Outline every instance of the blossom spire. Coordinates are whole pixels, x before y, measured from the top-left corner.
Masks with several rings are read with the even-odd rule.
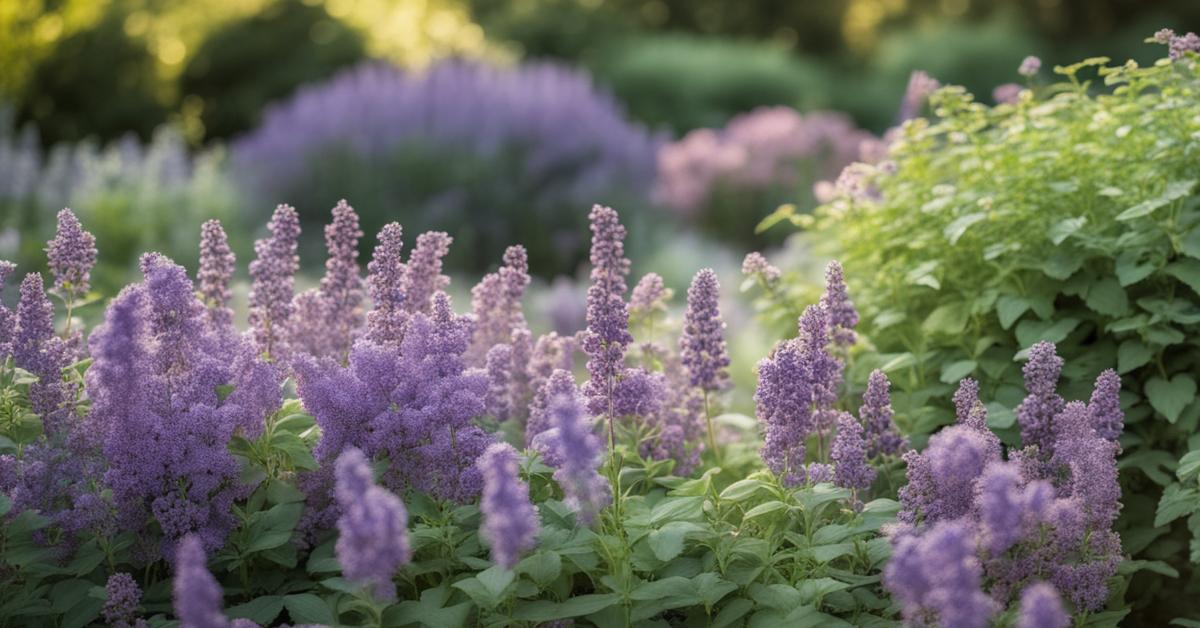
[[[489,541],[493,561],[505,569],[512,569],[517,563],[521,555],[534,547],[539,524],[537,512],[530,500],[528,486],[520,480],[517,453],[513,447],[505,443],[495,443],[486,450],[477,463],[483,477],[484,485],[480,506],[483,514],[482,534]]]
[[[249,298],[250,307],[249,320],[255,342],[260,352],[276,359],[286,354],[287,333],[293,312],[294,277],[299,268],[299,259],[297,253],[300,230],[299,216],[295,209],[287,205],[278,205],[268,226],[271,236],[257,241],[255,247],[256,258],[249,266],[252,283]]]
[[[336,497],[342,513],[338,521],[339,537],[335,548],[338,560],[347,579],[371,586],[372,593],[381,600],[395,599],[395,588],[392,578],[397,569],[408,562],[411,556],[407,531],[407,512],[401,500],[390,492],[374,484],[370,465],[361,451],[350,446],[339,457],[336,464]]]
[[[203,223],[201,231],[200,256],[198,276],[200,296],[208,309],[210,320],[217,325],[231,325],[233,312],[229,307],[229,302],[232,296],[230,284],[235,271],[236,258],[229,245],[226,233],[218,220],[214,219]]]

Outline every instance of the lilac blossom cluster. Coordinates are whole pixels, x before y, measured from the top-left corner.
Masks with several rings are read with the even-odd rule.
[[[539,526],[538,514],[529,497],[529,487],[519,479],[519,463],[516,450],[506,443],[495,443],[488,448],[478,460],[478,465],[484,479],[484,485],[480,506],[483,516],[481,532],[490,545],[493,562],[506,569],[515,567],[521,555],[534,547]]]
[[[698,129],[690,132],[677,142],[665,146],[658,152],[658,177],[654,195],[656,200],[684,216],[693,217],[703,211],[714,195],[723,190],[738,191],[742,194],[752,190],[794,190],[806,170],[819,178],[831,178],[846,165],[860,158],[860,147],[871,135],[855,127],[849,118],[841,114],[822,112],[803,114],[783,106],[762,108],[734,117],[724,129]]]
[[[370,586],[371,593],[378,599],[393,600],[396,594],[392,578],[397,569],[408,562],[411,557],[407,531],[408,515],[403,503],[399,498],[374,483],[372,470],[366,457],[357,448],[347,447],[336,460],[336,497],[341,513],[337,523],[339,534],[335,550],[345,578]]]
[[[1183,58],[1187,52],[1200,53],[1200,36],[1193,32],[1189,32],[1183,35],[1178,35],[1171,29],[1160,29],[1153,37],[1154,41],[1168,46],[1170,60],[1177,60]]]
[[[768,468],[788,486],[831,479],[840,486],[857,490],[869,488],[876,472],[867,463],[868,458],[897,454],[908,445],[893,425],[888,380],[880,370],[872,374],[858,418],[836,407],[843,382],[844,362],[834,354],[844,352],[856,339],[853,327],[858,323],[858,315],[848,295],[840,265],[833,261],[827,268],[825,292],[818,303],[807,307],[798,321],[798,336],[780,343],[758,365],[758,386],[755,394],[756,414],[765,427],[764,445],[761,454]],[[830,470],[821,458],[821,444],[832,432],[834,437],[829,455],[834,464]],[[809,463],[808,439],[815,436],[818,441],[817,459]],[[756,258],[751,266],[761,265]],[[818,474],[813,477],[814,464]]]
[[[1064,402],[1055,391],[1062,363],[1051,343],[1041,342],[1031,348],[1025,369],[1027,397],[1018,410],[1023,449],[1010,449],[1006,461],[1001,443],[987,426],[987,413],[973,380],[963,380],[955,396],[958,422],[934,435],[924,453],[906,453],[908,485],[901,489],[899,523],[890,531],[895,555],[883,574],[886,587],[901,601],[907,621],[955,625],[965,599],[978,601],[972,625],[984,625],[993,614],[1020,603],[1020,625],[1067,626],[1066,613],[1079,614],[1100,609],[1108,596],[1108,582],[1121,559],[1120,539],[1111,528],[1121,507],[1116,462],[1119,447],[1115,441],[1123,422],[1119,402],[1120,380],[1111,369],[1098,377],[1090,402]],[[969,574],[950,579],[938,574],[953,574],[949,561],[969,566]],[[946,532],[952,529],[958,553],[953,559],[946,556]]]

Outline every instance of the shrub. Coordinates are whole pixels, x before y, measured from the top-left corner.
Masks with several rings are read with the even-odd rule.
[[[677,142],[666,145],[659,152],[655,200],[703,227],[716,237],[743,241],[751,239],[755,228],[767,214],[785,202],[792,201],[808,212],[813,207],[812,188],[817,181],[834,178],[843,167],[861,158],[862,145],[876,138],[855,128],[850,120],[839,114],[818,112],[802,115],[787,107],[759,108],[736,117],[721,129],[699,129],[690,132]]]
[[[482,270],[487,260],[499,258],[505,247],[517,241],[529,242],[530,263],[543,272],[572,271],[585,250],[579,232],[583,218],[574,208],[593,198],[643,204],[652,181],[656,140],[642,128],[626,122],[614,100],[594,88],[586,76],[553,64],[531,64],[509,69],[447,61],[422,72],[404,72],[375,64],[348,71],[325,83],[307,88],[266,114],[262,127],[233,145],[233,163],[257,198],[288,200],[298,206],[307,223],[315,223],[319,208],[332,205],[343,193],[362,200],[364,229],[375,233],[389,220],[399,218],[411,229],[423,230],[446,224],[457,224],[455,239],[471,255],[450,257],[454,267]]]
[[[210,34],[188,62],[179,79],[180,95],[182,99],[195,98],[201,103],[200,116],[206,138],[227,138],[251,129],[268,103],[290,96],[300,85],[326,79],[340,68],[360,61],[366,56],[359,35],[346,25],[330,16],[324,8],[290,0],[280,0],[269,5],[261,13],[228,24]]]
[[[786,50],[768,45],[680,35],[657,35],[618,40],[600,50],[587,63],[601,83],[610,86],[619,99],[628,106],[632,117],[652,125],[669,127],[678,133],[697,128],[722,126],[735,115],[761,106],[784,105],[804,110],[821,106],[826,83],[819,69],[789,54]]]
[[[934,96],[935,119],[911,121],[896,135],[887,159],[876,167],[857,166],[842,173],[840,198],[821,209],[814,236],[833,244],[848,268],[850,284],[875,286],[860,295],[864,334],[877,353],[875,363],[894,376],[901,425],[915,434],[926,434],[951,421],[951,409],[938,402],[962,376],[978,377],[988,403],[989,423],[1010,443],[1015,442],[1014,411],[1021,399],[1019,360],[1036,341],[1053,340],[1066,361],[1067,395],[1084,397],[1083,383],[1114,362],[1124,381],[1121,399],[1129,428],[1122,440],[1121,479],[1128,500],[1120,522],[1126,549],[1138,556],[1169,561],[1172,568],[1190,572],[1184,548],[1190,539],[1193,563],[1200,540],[1194,438],[1200,414],[1195,385],[1200,372],[1191,341],[1200,322],[1200,198],[1196,181],[1200,78],[1194,40],[1162,33],[1162,42],[1175,41],[1173,57],[1148,67],[1110,65],[1101,57],[1056,70],[1065,80],[1022,92],[1014,104],[983,106],[960,87],[945,88]],[[1144,610],[1159,623],[1194,611],[1176,594]],[[1157,582],[1158,575],[1143,573],[1133,585],[1144,606],[1157,591],[1180,591],[1180,586]]]

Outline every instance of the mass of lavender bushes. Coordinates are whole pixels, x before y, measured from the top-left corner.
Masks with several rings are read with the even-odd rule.
[[[1121,544],[1111,525],[1121,505],[1115,458],[1123,424],[1116,373],[1102,374],[1089,401],[1067,402],[1055,393],[1063,363],[1049,342],[1031,347],[1025,370],[1027,396],[1018,413],[1023,448],[1008,448],[990,431],[975,382],[964,379],[954,399],[960,419],[917,452],[895,425],[887,376],[874,371],[861,398],[842,380],[858,348],[857,312],[838,263],[828,265],[823,296],[803,310],[793,338],[778,343],[758,365],[755,412],[762,436],[722,408],[731,380],[718,277],[708,268],[695,274],[681,322],[673,319],[661,278],[649,273],[630,290],[625,227],[615,209],[592,207],[587,329],[572,337],[531,332],[522,307],[530,272],[525,248],[513,244],[474,288],[468,313],[451,304],[441,264],[454,239],[445,232],[421,233],[406,255],[401,224],[381,228],[364,275],[358,252],[365,238],[354,209],[342,201],[323,232],[329,255],[318,287],[295,293],[300,220],[295,208],[279,205],[248,269],[252,281],[245,329],[230,308],[230,282],[238,266],[219,221],[202,226],[196,276],[159,253],[141,256],[142,278],[106,301],[103,324],[82,330],[74,318],[101,250],[69,209],[45,250],[53,281],[26,272],[15,312],[0,306],[0,514],[0,625],[227,626],[278,625],[855,625],[1020,626],[1115,625],[1124,615]],[[748,278],[771,289],[781,273],[756,252],[743,265]],[[656,319],[666,335],[633,335],[630,320]],[[0,281],[18,278],[13,264],[0,263]]]

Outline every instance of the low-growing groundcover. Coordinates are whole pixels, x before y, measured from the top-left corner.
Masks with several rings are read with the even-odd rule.
[[[766,436],[762,444],[743,433],[751,418],[718,413],[729,378],[717,277],[710,269],[696,273],[681,326],[668,319],[646,328],[681,332],[631,336],[629,316],[665,318],[667,293],[655,274],[641,279],[627,300],[626,228],[612,208],[593,207],[588,328],[575,337],[531,336],[520,303],[530,276],[523,247],[509,247],[501,267],[476,284],[469,315],[452,310],[440,264],[452,240],[445,232],[424,233],[404,260],[400,224],[385,225],[363,279],[356,256],[361,233],[355,211],[342,201],[325,230],[329,258],[319,288],[293,295],[300,221],[293,208],[279,205],[249,267],[252,283],[248,331],[235,331],[228,284],[237,264],[218,221],[202,228],[197,279],[159,253],[142,256],[143,277],[110,300],[102,324],[84,333],[71,319],[98,256],[95,240],[66,209],[46,253],[55,280],[48,292],[66,303],[67,316],[58,323],[41,274],[25,274],[16,311],[0,309],[3,525],[0,529],[0,623],[7,625],[181,625],[191,627],[296,624],[393,626],[678,625],[890,625],[902,620],[946,626],[1115,624],[1125,613],[1122,552],[1110,522],[1120,506],[1114,459],[1122,423],[1116,374],[1104,374],[1088,402],[1065,403],[1055,392],[1062,363],[1048,342],[1030,352],[1021,422],[1024,448],[1004,455],[971,379],[954,395],[962,417],[918,455],[894,426],[888,378],[876,370],[862,400],[844,395],[842,378],[859,318],[837,264],[830,264],[823,298],[803,310],[794,338],[779,343],[759,365],[755,412]],[[755,254],[746,266],[755,279],[771,285],[779,273]],[[575,354],[587,357],[584,382],[576,385]],[[1,264],[0,278],[15,277],[13,264]]]
[[[845,263],[851,286],[861,286],[862,331],[878,359],[860,361],[864,368],[879,366],[894,379],[899,424],[916,437],[954,420],[947,394],[963,376],[977,379],[988,403],[988,422],[1009,445],[1025,434],[1019,409],[1024,396],[1021,360],[1037,341],[1056,342],[1071,397],[1086,397],[1086,383],[1114,364],[1123,382],[1120,400],[1129,427],[1119,441],[1124,506],[1118,526],[1126,553],[1169,563],[1135,575],[1131,588],[1139,621],[1161,626],[1175,617],[1200,618],[1200,586],[1194,566],[1200,562],[1200,456],[1197,337],[1200,320],[1200,144],[1200,37],[1161,31],[1153,39],[1169,47],[1169,56],[1149,67],[1097,58],[1054,70],[1063,80],[1054,83],[1027,65],[1028,86],[1011,102],[987,107],[960,88],[946,87],[933,96],[934,118],[909,121],[895,136],[887,159],[873,166],[857,165],[842,174],[839,197],[819,211],[815,229]],[[772,300],[779,313],[799,310],[782,298]],[[774,294],[790,294],[786,279]]]

